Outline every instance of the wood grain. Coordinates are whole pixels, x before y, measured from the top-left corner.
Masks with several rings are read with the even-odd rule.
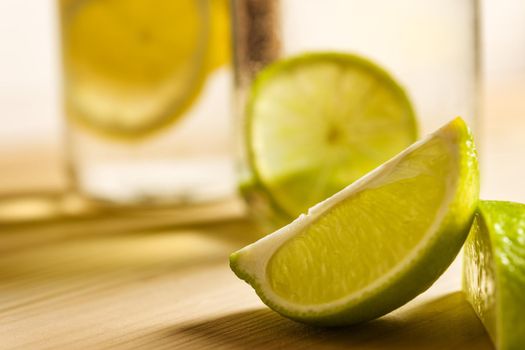
[[[459,291],[459,266],[457,262],[430,290],[402,308],[378,320],[359,326],[337,329],[313,328],[287,320],[265,307],[250,288],[231,273],[226,258],[231,251],[258,238],[257,229],[230,203],[223,209],[224,219],[211,218],[201,210],[185,214],[195,219],[152,230],[91,230],[89,224],[56,221],[42,231],[40,244],[18,245],[16,249],[4,250],[0,257],[0,349],[9,349],[302,349],[307,348],[336,349],[492,349],[491,344],[480,323]],[[6,234],[5,229],[0,236],[3,245],[16,238],[16,234]],[[38,234],[37,227],[31,227],[32,236]],[[49,232],[62,232],[59,238]],[[47,234],[51,241],[44,241]]]

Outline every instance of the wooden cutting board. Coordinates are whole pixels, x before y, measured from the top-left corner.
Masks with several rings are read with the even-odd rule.
[[[367,324],[339,329],[323,329],[306,326],[285,319],[265,307],[249,286],[237,279],[229,269],[227,258],[229,253],[257,238],[257,230],[244,216],[238,200],[187,212],[181,217],[174,208],[173,219],[147,229],[141,224],[134,229],[121,218],[115,222],[107,219],[57,220],[35,224],[12,224],[0,226],[0,249],[0,267],[0,349],[311,349],[491,349],[492,345],[483,328],[460,291],[460,265],[457,261],[430,290],[395,312]]]

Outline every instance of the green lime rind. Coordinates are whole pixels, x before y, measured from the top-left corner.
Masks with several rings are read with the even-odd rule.
[[[308,215],[299,218],[291,224],[230,256],[230,265],[235,274],[253,287],[263,302],[281,315],[300,322],[324,326],[337,326],[354,324],[367,321],[383,315],[401,306],[428,288],[446,269],[454,259],[467,236],[473,220],[479,194],[479,175],[477,157],[471,134],[462,120],[458,118],[426,139],[415,144],[377,169],[324,202],[311,209]],[[448,170],[453,173],[425,174],[429,169],[419,169],[421,174],[438,177],[438,182],[447,184],[447,192],[436,213],[428,212],[428,216],[436,215],[431,224],[424,234],[424,244],[411,252],[411,258],[402,258],[402,262],[394,273],[381,277],[381,283],[369,289],[363,288],[364,292],[352,298],[341,298],[332,302],[326,301],[318,305],[306,305],[293,302],[294,296],[287,297],[275,293],[270,287],[272,276],[271,263],[284,247],[298,238],[304,231],[343,206],[346,199],[366,193],[370,189],[376,190],[378,183],[401,183],[406,180],[397,176],[407,174],[404,170],[410,170],[410,161],[422,156],[418,151],[429,141],[445,144],[446,154],[424,153],[424,157],[436,158],[449,156],[455,164]],[[392,239],[388,246],[400,244],[395,237],[389,236],[389,232],[384,232],[385,240]],[[297,258],[306,259],[313,252],[297,250]],[[336,279],[327,283],[325,279],[319,288],[329,288],[340,281]],[[406,193],[413,193],[415,198],[420,194],[421,188],[405,188]],[[399,222],[414,217],[399,212]],[[306,283],[316,285],[316,279],[314,275]],[[327,255],[340,254],[345,255],[344,252],[326,251]],[[377,211],[382,212],[381,202],[377,201]],[[317,260],[318,264],[325,264],[327,260]],[[328,265],[327,271],[339,267]],[[351,240],[353,235],[348,235],[346,239]],[[402,160],[409,157],[408,163]],[[365,250],[365,254],[373,252]],[[328,230],[327,235],[333,234]]]
[[[495,201],[480,201],[478,210],[474,224],[465,246],[463,284],[463,288],[469,301],[486,328],[494,343],[498,349],[506,350],[523,349],[525,343],[525,205],[511,202]]]
[[[275,62],[259,73],[253,83],[249,94],[245,119],[247,160],[252,171],[255,183],[266,192],[271,206],[281,215],[291,220],[308,209],[312,205],[332,195],[399,152],[417,139],[418,134],[415,114],[406,92],[384,69],[364,58],[356,55],[332,52],[314,52],[300,55]],[[328,144],[335,141],[335,146]]]

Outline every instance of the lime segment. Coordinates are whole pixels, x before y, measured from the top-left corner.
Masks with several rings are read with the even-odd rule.
[[[291,218],[305,211],[312,205],[336,192],[385,161],[415,141],[417,134],[414,112],[404,91],[385,71],[369,61],[354,55],[335,53],[310,53],[273,63],[259,74],[253,84],[247,107],[247,143],[248,155],[255,177],[269,193],[274,205]]]
[[[423,140],[415,144],[336,194],[313,207],[289,225],[233,254],[230,258],[231,267],[238,276],[251,284],[263,301],[282,315],[302,322],[327,325],[353,324],[380,316],[402,305],[429,287],[454,259],[468,234],[478,200],[479,184],[476,154],[471,136],[465,123],[458,118]]]
[[[525,285],[525,205],[516,203],[495,201],[480,201],[479,210],[465,246],[464,265],[464,288],[467,298],[482,321],[497,348],[502,350],[511,349],[522,349],[525,343]]]

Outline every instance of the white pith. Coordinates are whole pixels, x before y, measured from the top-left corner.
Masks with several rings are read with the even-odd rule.
[[[263,295],[272,303],[295,314],[321,314],[327,311],[337,309],[342,306],[350,304],[352,300],[357,300],[385,285],[398,274],[412,265],[414,260],[424,252],[438,231],[443,219],[447,213],[450,204],[454,199],[456,192],[457,184],[456,177],[452,173],[457,174],[458,167],[451,169],[451,175],[447,178],[446,193],[432,223],[420,240],[413,249],[404,259],[385,274],[367,286],[344,297],[327,303],[306,305],[291,302],[276,294],[271,288],[267,278],[266,268],[269,261],[274,254],[285,242],[294,237],[314,222],[332,207],[353,194],[358,192],[363,188],[370,188],[375,185],[370,183],[381,183],[381,177],[397,164],[406,154],[411,152],[432,137],[440,137],[444,135],[438,131],[426,138],[417,142],[390,160],[336,194],[311,208],[307,214],[303,214],[291,223],[272,234],[261,239],[238,252],[239,256],[237,264],[238,268],[254,279]],[[451,151],[454,156],[459,158],[458,147],[454,147]],[[459,164],[455,160],[454,165]]]

